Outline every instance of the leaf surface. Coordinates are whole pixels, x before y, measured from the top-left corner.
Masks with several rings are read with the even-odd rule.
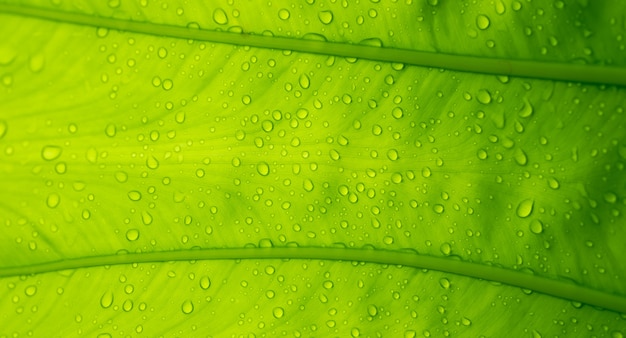
[[[418,3],[340,2],[201,4],[112,1],[98,5],[87,2],[1,1],[2,40],[0,44],[0,272],[2,279],[0,336],[227,336],[502,336],[623,336],[626,325],[625,240],[626,154],[623,75],[625,65],[623,4],[555,2],[551,7],[516,1],[480,5],[432,0]]]

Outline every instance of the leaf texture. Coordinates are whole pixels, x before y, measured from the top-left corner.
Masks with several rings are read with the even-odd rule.
[[[90,2],[2,1],[0,56],[0,227],[1,336],[236,336],[503,336],[622,336],[626,330],[626,286],[624,209],[626,205],[624,87],[603,73],[596,84],[464,71],[463,63],[441,68],[375,58],[402,50],[475,58],[488,67],[499,60],[528,61],[530,66],[555,64],[577,76],[595,68],[624,73],[624,5],[558,1],[544,7],[533,2],[455,3],[432,0],[415,2],[346,2],[200,3],[112,1],[95,4]],[[231,43],[176,37],[174,26],[200,32],[224,33]],[[317,41],[329,49],[314,52],[292,50],[288,41]],[[67,21],[64,12],[103,23],[96,26]],[[247,36],[275,42],[279,45],[246,46]],[[47,20],[24,14],[24,8],[46,12]],[[133,32],[136,22],[147,24],[147,31]],[[376,54],[364,54],[362,46],[374,47]],[[337,45],[354,55],[333,53]],[[439,266],[423,265],[431,256]]]

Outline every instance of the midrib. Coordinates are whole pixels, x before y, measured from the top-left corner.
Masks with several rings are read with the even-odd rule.
[[[626,297],[588,288],[580,285],[539,276],[519,271],[446,258],[423,255],[412,252],[390,251],[385,250],[320,247],[274,247],[272,248],[247,248],[207,249],[121,254],[75,258],[27,266],[9,267],[0,268],[0,277],[18,276],[73,269],[125,264],[174,261],[250,259],[314,259],[340,261],[355,261],[379,264],[398,265],[415,268],[435,270],[480,279],[492,281],[531,290],[548,295],[603,308],[626,314]]]
[[[626,68],[522,60],[489,58],[418,51],[402,49],[290,38],[264,36],[195,29],[177,26],[131,21],[37,8],[6,4],[0,4],[0,13],[6,13],[80,25],[92,26],[152,35],[255,47],[259,48],[288,50],[301,52],[399,63],[418,66],[440,68],[468,72],[554,80],[626,86]]]

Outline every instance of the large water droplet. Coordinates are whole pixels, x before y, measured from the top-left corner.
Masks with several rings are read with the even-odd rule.
[[[184,314],[189,314],[193,312],[194,310],[194,306],[191,300],[187,300],[181,305],[181,309]]]
[[[479,29],[483,30],[487,29],[490,25],[490,19],[485,15],[478,15],[476,19],[476,24]]]
[[[44,146],[42,150],[41,155],[44,160],[51,161],[57,158],[61,155],[62,151],[62,147],[47,145],[49,146]]]
[[[534,200],[532,199],[527,199],[519,203],[516,212],[518,217],[525,218],[529,216],[532,212],[534,204]]]
[[[228,18],[226,13],[223,9],[220,8],[216,9],[215,9],[213,13],[213,21],[220,25],[224,25],[228,23]]]
[[[330,24],[333,20],[333,15],[332,11],[323,11],[318,14],[319,21],[320,20],[323,24],[327,25]]]
[[[104,308],[108,308],[112,305],[114,298],[113,293],[111,292],[105,292],[101,297],[100,301],[100,305]]]
[[[265,176],[266,176],[269,174],[270,170],[268,163],[264,162],[259,162],[257,165],[257,171],[260,175]]]

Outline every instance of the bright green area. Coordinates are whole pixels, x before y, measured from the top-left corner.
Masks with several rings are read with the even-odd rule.
[[[526,1],[462,2],[288,2],[234,4],[131,1],[104,2],[0,1],[0,221],[0,336],[173,336],[492,336],[573,336],[622,337],[626,332],[626,249],[626,174],[626,98],[625,79],[624,5],[557,1],[544,6]],[[501,64],[519,65],[502,73]]]

